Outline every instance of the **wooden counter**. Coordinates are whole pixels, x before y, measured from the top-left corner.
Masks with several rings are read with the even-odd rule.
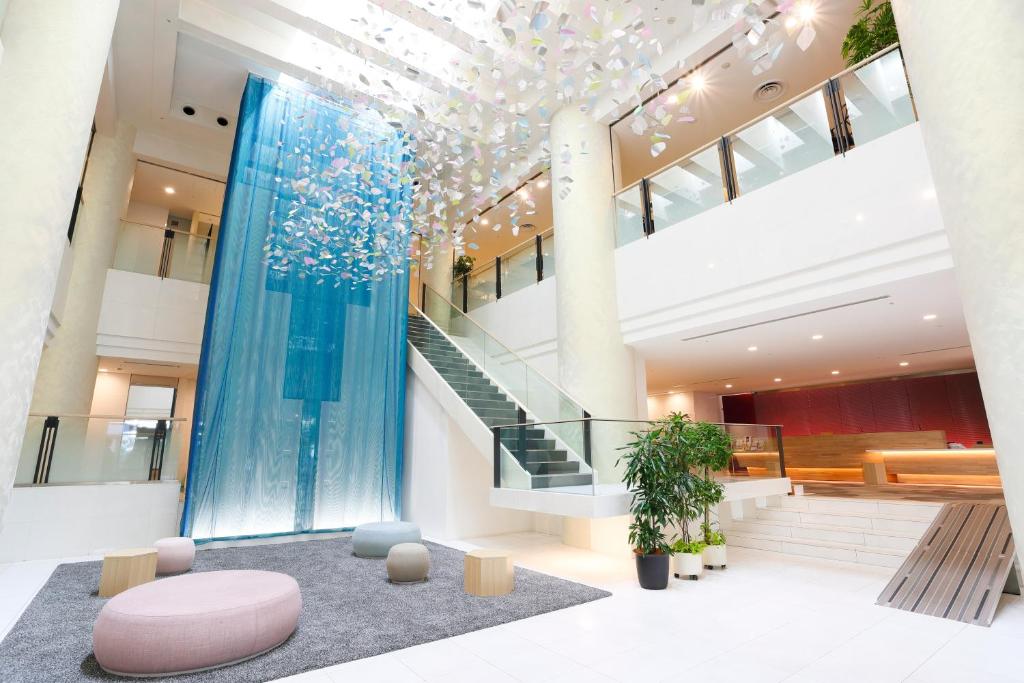
[[[978,486],[1001,486],[994,448],[944,449],[882,449],[866,451],[864,459],[864,482],[873,484],[896,483],[973,485]]]

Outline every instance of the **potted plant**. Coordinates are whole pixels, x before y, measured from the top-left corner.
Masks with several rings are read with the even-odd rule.
[[[702,573],[704,564],[703,553],[705,546],[704,542],[699,540],[686,541],[680,538],[671,545],[673,572],[675,578],[687,578],[691,580],[697,580]]]
[[[856,13],[858,20],[850,27],[841,47],[842,55],[848,66],[856,64],[885,48],[897,42],[899,39],[890,0],[864,0]]]
[[[666,444],[672,437],[671,426],[660,421],[645,432],[633,432],[635,440],[626,446],[627,452],[619,460],[624,466],[623,480],[632,496],[630,506],[632,521],[629,528],[629,540],[634,552],[638,579],[642,588],[652,590],[666,589],[668,582],[670,554],[664,531],[674,518],[676,495],[674,463]]]
[[[711,515],[711,507],[716,506],[723,500],[724,492],[722,484],[715,479],[714,473],[727,468],[732,456],[731,439],[721,426],[704,422],[693,422],[688,424],[685,432],[684,439],[690,462],[699,475],[693,483],[693,492],[700,505],[703,516],[701,528],[704,544],[704,565],[710,568],[726,566],[726,550],[724,534],[712,528]]]
[[[468,255],[462,255],[457,258],[453,266],[453,280],[458,280],[472,272],[475,264],[475,258]]]

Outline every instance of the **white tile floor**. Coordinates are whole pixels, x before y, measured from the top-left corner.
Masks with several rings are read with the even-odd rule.
[[[453,544],[462,548],[488,546],[509,548],[520,565],[611,590],[612,598],[281,680],[296,683],[575,681],[601,682],[714,681],[872,682],[898,681],[927,682],[1024,681],[1024,670],[1016,648],[1024,646],[1024,602],[1006,595],[992,627],[987,629],[875,606],[873,602],[891,574],[889,569],[776,554],[757,550],[731,549],[729,569],[707,573],[699,582],[671,581],[669,591],[646,592],[638,588],[631,562],[562,546],[555,538],[538,534],[516,534]],[[58,562],[19,563],[0,568],[0,635],[6,633]]]

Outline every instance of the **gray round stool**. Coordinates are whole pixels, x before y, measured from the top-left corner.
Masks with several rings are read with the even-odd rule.
[[[401,543],[391,547],[386,560],[386,566],[389,580],[393,583],[412,583],[425,581],[428,575],[430,562],[429,553],[426,547],[419,543]]]
[[[392,546],[402,543],[419,543],[421,539],[420,529],[415,523],[397,521],[395,522],[377,522],[360,525],[354,529],[352,539],[353,552],[356,556],[366,558],[386,558]]]

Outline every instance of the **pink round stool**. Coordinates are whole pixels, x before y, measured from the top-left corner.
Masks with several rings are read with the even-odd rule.
[[[156,574],[174,574],[188,571],[192,566],[195,554],[195,544],[191,538],[179,537],[161,538],[153,544],[158,554]]]
[[[298,584],[292,577],[277,572],[235,570],[196,573],[162,579],[127,590],[110,599],[102,609],[94,625],[93,642],[95,656],[102,669],[117,675],[140,676],[174,675],[233,664],[266,652],[283,643],[295,630],[302,604]]]

